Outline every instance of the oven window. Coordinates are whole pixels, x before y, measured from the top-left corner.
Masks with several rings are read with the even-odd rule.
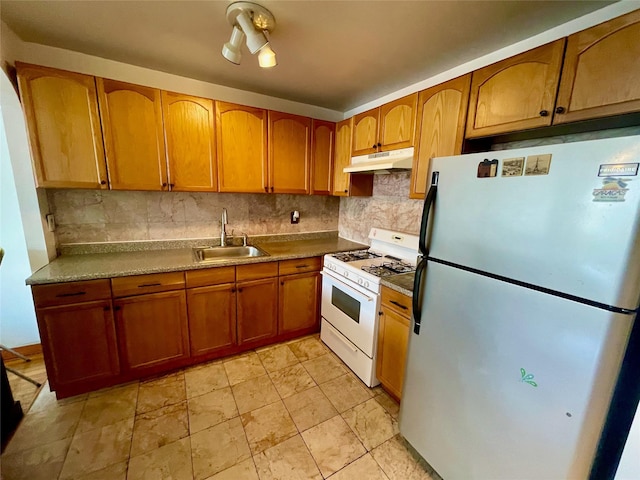
[[[359,323],[360,311],[360,302],[345,293],[335,286],[332,286],[332,294],[331,301],[333,305],[339,309],[357,323]]]

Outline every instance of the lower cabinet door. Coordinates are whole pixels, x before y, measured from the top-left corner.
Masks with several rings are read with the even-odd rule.
[[[164,365],[167,369],[182,364],[184,359],[189,358],[189,340],[185,290],[159,293],[121,298],[114,301],[121,356],[123,366],[129,371],[136,371]]]
[[[195,356],[213,353],[217,350],[237,344],[236,343],[236,290],[235,283],[187,289],[187,303],[189,315],[189,327],[190,349],[191,355]]]
[[[119,374],[119,365],[114,322],[110,299],[85,303],[42,308],[37,309],[37,316],[49,381],[52,389],[105,379]]]
[[[388,308],[382,307],[382,313],[380,320],[378,339],[377,362],[376,374],[383,386],[393,395],[399,400],[401,398],[408,342],[410,320],[396,313]]]
[[[266,279],[237,283],[237,320],[238,340],[239,344],[266,339],[277,335],[277,312],[278,278],[268,278]]]
[[[280,277],[279,296],[279,318],[278,333],[281,334],[319,326],[319,306],[320,290],[321,284],[319,272],[311,272],[309,273],[299,274]]]

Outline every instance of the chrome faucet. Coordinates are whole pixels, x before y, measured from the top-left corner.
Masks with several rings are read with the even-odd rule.
[[[227,245],[226,230],[226,226],[228,223],[227,209],[223,207],[222,212],[221,223],[220,244],[223,247]]]

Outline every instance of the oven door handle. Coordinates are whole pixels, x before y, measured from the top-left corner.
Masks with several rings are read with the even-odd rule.
[[[332,283],[336,286],[340,288],[344,288],[349,290],[357,296],[365,299],[370,302],[374,302],[374,299],[366,295],[358,290],[343,282],[338,279],[329,273],[323,270],[320,273],[325,276],[327,276]],[[339,285],[335,284],[339,281]]]

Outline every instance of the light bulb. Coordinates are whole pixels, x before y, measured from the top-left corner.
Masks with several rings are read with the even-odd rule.
[[[268,42],[260,51],[258,57],[259,62],[259,66],[263,68],[269,68],[273,67],[277,65],[276,55],[274,51],[270,47]]]

